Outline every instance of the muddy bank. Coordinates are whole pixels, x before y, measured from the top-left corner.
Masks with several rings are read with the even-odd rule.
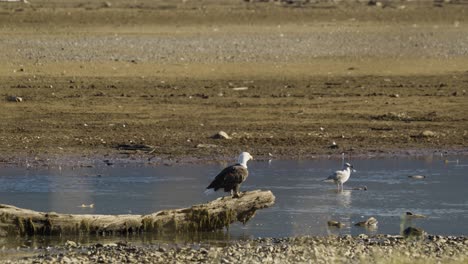
[[[206,263],[328,263],[439,263],[465,263],[468,259],[468,241],[466,237],[444,236],[429,236],[425,239],[405,239],[400,236],[381,235],[369,237],[364,234],[357,237],[346,236],[342,237],[307,237],[285,238],[266,238],[244,241],[234,242],[225,246],[220,246],[204,244],[192,244],[170,245],[166,244],[134,245],[124,242],[104,244],[82,245],[72,241],[68,241],[62,246],[32,249],[27,253],[35,255],[22,257],[17,255],[9,260],[0,259],[0,263],[72,263],[76,262],[85,263],[113,263],[117,262],[136,263],[160,263],[164,262],[177,263],[197,262]],[[9,255],[14,255],[14,251],[10,251]]]
[[[466,153],[468,134],[467,108],[465,87],[468,82],[468,75],[460,73],[434,76],[405,76],[313,77],[301,79],[241,80],[182,80],[164,81],[158,78],[72,78],[66,77],[2,78],[3,94],[22,96],[24,102],[2,102],[1,135],[2,163],[30,163],[50,160],[83,159],[141,160],[148,163],[175,160],[196,161],[222,159],[230,159],[242,151],[248,151],[258,158],[309,158],[346,153],[350,155],[414,154]],[[224,130],[231,139],[216,139],[211,136]],[[130,147],[135,144],[144,145],[142,149]]]
[[[119,0],[99,3],[37,0],[30,4],[0,3],[2,53],[0,59],[6,63],[0,65],[0,159],[1,164],[53,163],[61,160],[102,159],[151,162],[200,161],[231,159],[241,151],[248,151],[258,158],[308,158],[346,153],[353,155],[456,153],[466,153],[468,144],[467,95],[468,71],[466,4],[401,1],[382,6],[343,2],[313,1],[296,6],[275,2],[211,1],[171,3],[164,1],[140,1],[134,4]],[[232,138],[224,140],[211,138],[218,131],[224,131]],[[120,145],[148,145],[145,149],[121,149]]]

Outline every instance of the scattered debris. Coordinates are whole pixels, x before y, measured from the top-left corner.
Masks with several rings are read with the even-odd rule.
[[[103,160],[103,161],[107,166],[111,166],[115,164],[109,160],[105,159],[107,160]]]
[[[427,216],[419,214],[415,214],[411,212],[410,213],[409,211],[405,213],[405,216],[408,218],[427,218]]]
[[[84,208],[94,208],[94,204],[88,204],[90,205],[82,204],[79,206],[77,207]]]
[[[355,226],[368,227],[376,227],[378,223],[377,219],[373,217],[371,217],[365,221],[359,222],[355,224]]]
[[[378,131],[391,131],[394,129],[391,127],[370,127],[371,130]]]
[[[408,178],[415,179],[424,179],[427,177],[423,175],[411,175],[409,176],[408,177]]]
[[[115,147],[119,150],[133,150],[144,151],[153,152],[155,149],[155,147],[150,145],[142,144],[120,144]]]
[[[413,121],[413,118],[408,115],[408,114],[404,112],[398,113],[392,112],[387,113],[382,115],[373,116],[372,119],[378,120],[391,121]]]
[[[425,232],[423,229],[415,227],[408,227],[403,231],[403,235],[405,238],[416,237],[420,237],[424,236]]]
[[[23,98],[22,97],[14,96],[7,96],[6,100],[12,102],[23,102]]]
[[[73,241],[68,240],[65,242],[65,246],[69,248],[74,248],[78,247],[77,243]]]
[[[0,2],[16,2],[20,3],[29,4],[29,1],[25,0],[0,0]]]
[[[339,147],[334,140],[332,143],[328,148],[333,149],[338,149]]]
[[[432,137],[436,137],[436,133],[432,131],[428,130],[424,130],[426,131],[422,131],[419,135],[419,137],[423,137],[425,138]]]
[[[236,88],[232,88],[232,90],[237,91],[241,91],[248,90],[248,87],[234,87]]]
[[[213,144],[205,144],[199,143],[201,144],[197,144],[196,147],[197,148],[214,148],[218,147],[217,145]]]
[[[344,224],[338,221],[331,220],[327,222],[327,225],[330,227],[334,227],[341,228],[345,226]]]
[[[109,8],[112,7],[112,3],[108,1],[105,1],[102,6],[105,8]]]
[[[220,131],[212,136],[211,137],[211,138],[216,139],[230,139],[233,137],[230,137],[227,133],[223,131]]]
[[[363,186],[361,187],[355,187],[351,190],[360,190],[367,191],[368,190],[367,186]]]

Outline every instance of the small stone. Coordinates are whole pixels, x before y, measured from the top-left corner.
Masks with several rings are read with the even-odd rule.
[[[214,148],[218,147],[217,145],[213,144],[204,144],[200,143],[202,144],[198,144],[197,143],[196,148]]]
[[[163,247],[159,247],[158,251],[162,253],[166,252],[167,250],[164,248]]]
[[[127,241],[119,241],[115,244],[118,246],[124,247],[129,245]]]
[[[61,259],[61,263],[72,263],[73,261],[69,258],[66,256],[65,256]]]
[[[73,241],[68,240],[65,242],[65,246],[68,247],[75,248],[77,247],[77,243]]]
[[[408,238],[409,237],[419,237],[424,235],[424,230],[420,228],[412,227],[407,227],[403,232],[404,237]]]
[[[367,191],[368,190],[367,186],[364,186],[360,187],[354,187],[353,190]]]
[[[371,217],[365,221],[359,222],[355,224],[355,226],[368,227],[373,227],[377,226],[378,222],[376,218],[372,217]]]
[[[331,220],[327,222],[327,225],[331,227],[334,227],[341,228],[345,226],[344,224],[338,221]]]
[[[425,137],[426,138],[431,137],[435,137],[436,135],[436,133],[432,131],[428,130],[426,130],[422,132],[418,135],[421,137]]]
[[[22,97],[14,96],[8,96],[7,99],[7,101],[14,102],[23,102],[23,98]]]
[[[236,88],[232,88],[232,90],[237,91],[241,91],[248,90],[248,87],[234,87]]]
[[[231,138],[227,133],[223,131],[219,131],[219,132],[215,134],[212,136],[211,137],[211,138],[216,139],[231,139]]]

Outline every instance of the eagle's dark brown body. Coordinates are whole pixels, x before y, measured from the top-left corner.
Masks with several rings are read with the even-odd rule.
[[[234,192],[233,197],[239,197],[239,192],[241,183],[245,181],[248,176],[248,169],[239,164],[235,164],[224,169],[219,173],[207,188],[208,189],[214,189],[215,192],[219,189],[224,189],[225,192]]]

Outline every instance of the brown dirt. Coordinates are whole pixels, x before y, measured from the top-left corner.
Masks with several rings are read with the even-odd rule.
[[[468,127],[468,18],[468,5],[445,4],[438,8],[430,2],[393,2],[392,6],[384,8],[357,3],[311,3],[299,8],[272,3],[245,3],[241,1],[110,1],[110,8],[104,2],[74,1],[37,1],[29,4],[0,3],[0,41],[2,49],[0,71],[0,149],[3,163],[16,162],[24,157],[54,158],[69,157],[120,157],[142,159],[210,160],[236,156],[239,151],[246,150],[259,157],[268,156],[302,158],[333,154],[426,153],[430,151],[467,153]],[[124,156],[115,146],[130,143],[150,144],[156,148],[152,153],[125,151]],[[232,136],[230,140],[210,139],[220,129]],[[24,102],[8,102],[7,96],[21,96]],[[334,140],[339,149],[328,148]],[[425,129],[434,132],[422,136]],[[200,144],[212,144],[207,147],[196,147]],[[244,91],[232,88],[247,87]]]

